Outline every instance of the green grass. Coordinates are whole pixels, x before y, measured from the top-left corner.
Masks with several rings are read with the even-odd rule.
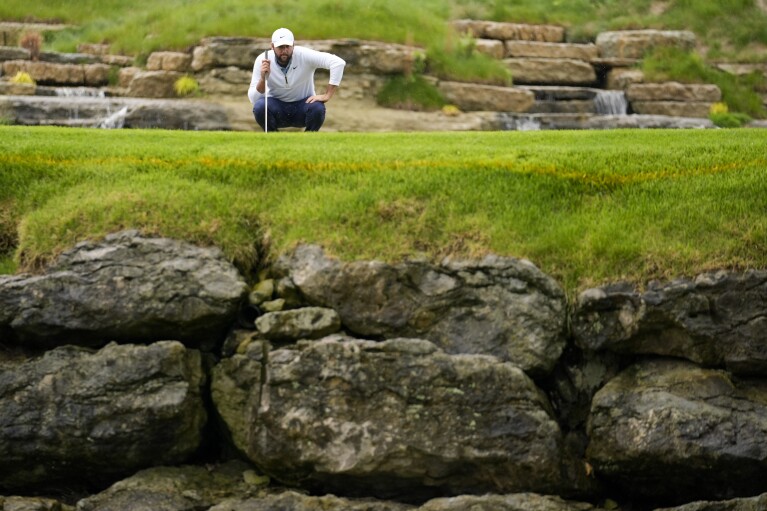
[[[262,134],[124,130],[117,131],[53,128],[0,127],[0,235],[19,269],[35,269],[78,241],[126,228],[220,246],[244,271],[250,271],[300,242],[320,243],[342,259],[374,258],[393,262],[406,257],[480,256],[488,252],[530,259],[571,291],[601,282],[622,279],[637,281],[694,274],[705,269],[767,267],[767,137],[763,130],[632,130],[561,132],[410,133],[363,134],[321,133],[310,136],[298,133]],[[7,258],[0,268],[10,268]]]

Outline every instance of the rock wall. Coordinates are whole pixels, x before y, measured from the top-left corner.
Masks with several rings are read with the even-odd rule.
[[[619,114],[634,114],[640,117],[632,122],[622,121],[628,126],[652,127],[665,124],[657,116],[685,119],[707,119],[711,105],[722,97],[718,90],[705,98],[693,97],[673,84],[660,84],[666,98],[650,100],[637,98],[631,88],[646,81],[636,66],[647,52],[659,47],[673,47],[692,51],[697,43],[694,33],[683,31],[634,30],[600,33],[594,43],[582,44],[567,43],[565,29],[559,26],[504,23],[473,20],[458,20],[451,23],[453,31],[472,37],[475,50],[502,61],[511,72],[515,86],[432,79],[448,102],[465,112],[491,112],[534,115],[539,127],[579,129],[602,126],[590,117],[616,113],[601,109],[595,91],[607,89],[626,92],[628,103]],[[195,77],[204,95],[236,98],[244,101],[256,57],[269,47],[269,39],[242,37],[209,37],[186,52],[159,51],[149,55],[145,68],[136,67],[131,58],[110,54],[104,45],[81,45],[79,54],[42,53],[37,61],[32,61],[27,50],[11,46],[0,46],[0,115],[20,124],[83,124],[83,116],[60,118],[50,116],[46,122],[36,121],[35,107],[25,107],[33,100],[3,99],[2,95],[36,95],[35,86],[20,86],[7,80],[18,72],[27,72],[42,87],[98,87],[108,96],[157,99],[177,99],[174,82],[186,74]],[[390,75],[405,73],[426,54],[422,48],[371,41],[344,39],[298,42],[305,45],[342,56],[347,63],[344,82],[338,93],[339,100],[373,98]],[[196,129],[231,129],[233,123],[218,120],[205,124],[196,119],[175,120],[179,113],[173,113],[168,121],[155,115],[157,127]],[[551,87],[570,90],[577,100],[549,96],[538,92]],[[720,63],[720,68],[739,73],[740,67]],[[327,78],[326,74],[318,73],[318,88],[323,88]],[[502,120],[496,120],[491,129],[509,128]],[[210,112],[218,105],[205,105]],[[68,102],[77,103],[79,99],[69,97]],[[214,119],[225,113],[221,108]],[[127,126],[142,126],[128,121]],[[154,107],[165,108],[167,102]]]
[[[584,511],[605,509],[698,511],[763,509],[767,495],[767,388],[764,378],[767,306],[767,271],[716,272],[640,289],[622,283],[585,291],[570,305],[558,283],[528,261],[494,256],[474,261],[342,262],[327,256],[318,246],[301,246],[272,265],[270,278],[249,286],[219,251],[127,231],[76,246],[40,275],[0,276],[0,496],[0,509],[299,510],[506,510]]]

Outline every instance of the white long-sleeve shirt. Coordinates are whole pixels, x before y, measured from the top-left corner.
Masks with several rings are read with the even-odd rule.
[[[335,55],[299,46],[294,46],[293,54],[286,74],[278,63],[273,50],[269,50],[269,59],[271,63],[271,69],[267,81],[269,96],[288,102],[300,100],[315,95],[314,78],[315,70],[319,68],[328,69],[330,73],[329,84],[338,86],[341,82],[346,61]],[[253,105],[262,95],[256,88],[261,76],[261,65],[266,55],[262,53],[255,61],[251,83],[248,92],[248,98]]]

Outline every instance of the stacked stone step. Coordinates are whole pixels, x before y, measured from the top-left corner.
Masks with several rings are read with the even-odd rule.
[[[608,88],[625,90],[632,112],[639,114],[703,118],[708,117],[712,104],[722,100],[721,90],[716,85],[704,84],[683,84],[675,82],[657,83],[642,83],[646,80],[642,73],[636,66],[648,53],[657,48],[674,48],[684,51],[693,51],[696,45],[696,38],[694,33],[687,31],[637,30],[603,32],[596,37],[596,45],[599,51],[600,58],[596,63],[606,68],[606,84]]]
[[[696,46],[695,34],[688,31],[634,30],[606,32],[599,34],[594,44],[565,43],[565,27],[549,25],[532,25],[472,20],[459,20],[452,23],[454,31],[475,38],[477,50],[494,58],[501,59],[512,72],[514,84],[534,94],[534,105],[513,111],[541,114],[587,114],[596,112],[594,102],[600,87],[615,90],[625,90],[630,104],[630,111],[639,114],[705,118],[709,113],[712,104],[721,100],[721,92],[715,85],[681,84],[674,82],[646,85],[644,74],[636,67],[647,53],[658,47],[671,47],[691,52]]]
[[[522,108],[494,110],[522,113],[595,113],[594,100],[598,78],[592,61],[599,57],[595,44],[579,44],[565,43],[565,27],[550,25],[533,25],[473,20],[456,20],[451,25],[456,32],[474,37],[477,51],[503,61],[511,71],[516,91],[527,93],[532,101]]]
[[[490,55],[502,58],[512,72],[514,83],[521,85],[545,85],[592,86],[597,84],[597,76],[591,61],[598,57],[597,47],[592,44],[575,44],[565,43],[565,27],[550,25],[525,25],[521,24],[471,20],[459,20],[452,23],[453,28],[460,33],[467,33],[477,39],[477,49]]]

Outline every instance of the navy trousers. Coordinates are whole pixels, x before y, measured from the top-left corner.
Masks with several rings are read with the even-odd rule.
[[[303,127],[307,131],[319,131],[324,122],[326,109],[323,102],[306,103],[306,99],[293,102],[285,102],[273,97],[268,97],[268,132],[278,132],[279,128],[292,127]],[[254,102],[253,112],[256,122],[264,129],[264,105],[265,101],[263,97]]]

